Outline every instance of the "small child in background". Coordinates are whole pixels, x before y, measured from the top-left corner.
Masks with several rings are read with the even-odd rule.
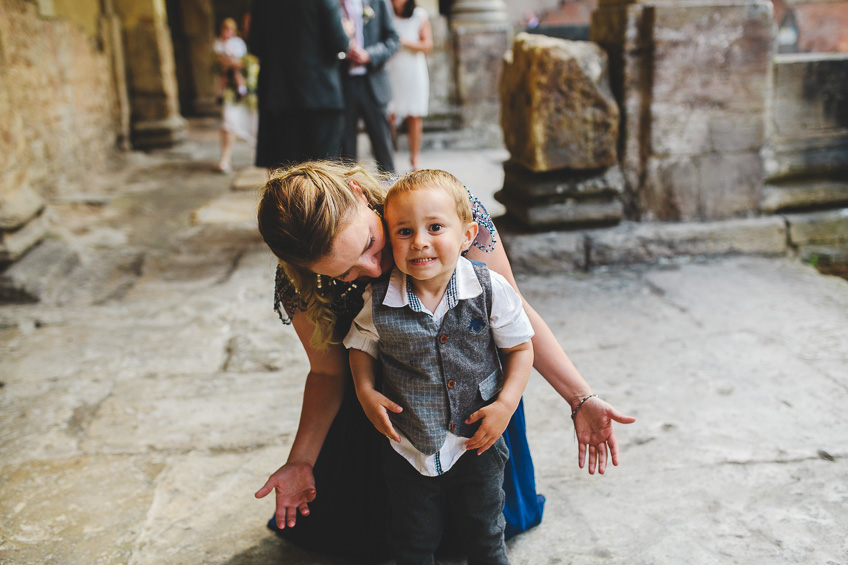
[[[219,37],[215,40],[213,49],[220,66],[220,78],[217,98],[219,103],[223,102],[224,94],[228,87],[232,87],[236,94],[236,100],[239,100],[248,93],[245,78],[241,73],[242,63],[242,58],[246,56],[248,52],[246,44],[237,34],[237,24],[233,18],[225,18],[221,25]]]
[[[533,364],[532,329],[519,295],[502,276],[462,257],[477,235],[466,189],[455,177],[443,171],[423,170],[403,175],[390,189],[385,199],[384,213],[396,265],[390,276],[372,282],[363,294],[364,305],[343,342],[350,350],[350,362],[358,399],[370,421],[390,440],[385,446],[382,463],[388,490],[397,565],[430,562],[441,538],[445,512],[452,513],[471,563],[508,564],[504,543],[503,474],[509,452],[502,435],[520,401]],[[377,390],[376,374],[382,374],[382,386]],[[504,353],[503,367],[498,356],[498,348]],[[448,504],[442,508],[443,494]]]

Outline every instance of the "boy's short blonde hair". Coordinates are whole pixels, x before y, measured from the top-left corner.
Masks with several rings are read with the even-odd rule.
[[[384,210],[394,196],[410,192],[419,189],[429,187],[437,187],[443,189],[454,198],[457,214],[461,221],[465,223],[472,222],[473,218],[468,191],[462,183],[454,176],[446,171],[434,169],[424,169],[417,171],[413,171],[399,178],[389,189],[384,201]]]

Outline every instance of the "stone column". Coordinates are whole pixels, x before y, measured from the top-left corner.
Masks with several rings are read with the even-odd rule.
[[[502,0],[457,0],[452,6],[450,19],[451,37],[454,53],[455,98],[462,127],[471,131],[481,145],[500,145],[501,133],[498,124],[499,111],[498,92],[498,82],[501,71],[503,55],[509,50],[513,31],[507,17],[505,5]]]
[[[621,194],[623,181],[617,162],[616,144],[618,137],[619,109],[609,88],[607,56],[597,44],[522,33],[516,37],[512,51],[506,57],[500,88],[502,109],[501,120],[505,144],[512,158],[504,165],[504,187],[495,197],[506,206],[508,213],[532,228],[553,228],[616,223],[622,216]]]
[[[168,25],[164,0],[114,0],[114,7],[123,24],[125,36],[127,76],[132,118],[131,135],[133,145],[137,148],[147,148],[173,145],[185,135],[186,120],[179,113],[178,94],[174,63],[174,54]]]
[[[622,110],[620,153],[627,190],[627,213],[632,219],[661,220],[709,220],[757,214],[763,182],[763,164],[760,154],[764,141],[767,102],[771,86],[771,68],[774,51],[774,24],[771,3],[766,0],[653,1],[602,0],[593,15],[590,37],[609,52],[612,86]]]
[[[187,115],[220,115],[221,110],[216,101],[218,78],[213,65],[213,46],[217,32],[215,28],[215,16],[211,0],[169,0],[170,15],[176,14],[176,20],[168,20],[172,29],[176,53],[178,57],[176,61],[180,99],[184,105],[182,112]]]

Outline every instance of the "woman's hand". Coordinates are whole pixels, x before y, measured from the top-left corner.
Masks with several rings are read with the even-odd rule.
[[[275,520],[279,529],[295,526],[298,510],[304,517],[309,515],[308,503],[313,501],[317,494],[311,465],[307,463],[287,463],[270,476],[263,487],[255,493],[255,498],[262,498],[269,494],[272,490],[276,490],[276,503]]]
[[[388,412],[400,413],[403,408],[379,392],[373,389],[361,392],[357,391],[357,395],[367,417],[381,434],[399,443],[401,440],[391,423]]]
[[[577,413],[574,422],[575,430],[579,445],[578,463],[580,468],[584,467],[586,460],[586,454],[588,450],[588,474],[594,474],[596,468],[601,475],[605,472],[609,453],[612,460],[613,465],[618,466],[618,445],[612,425],[612,421],[624,424],[634,423],[636,419],[622,414],[606,402],[594,396],[584,402]]]
[[[482,419],[480,426],[474,435],[465,445],[467,450],[477,450],[477,455],[480,455],[493,445],[501,436],[508,425],[514,411],[498,399],[495,402],[471,414],[465,423],[470,424]]]

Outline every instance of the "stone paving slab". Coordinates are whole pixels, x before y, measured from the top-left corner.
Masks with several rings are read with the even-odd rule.
[[[602,477],[580,472],[566,406],[535,373],[525,396],[530,445],[535,458],[538,486],[548,499],[544,524],[508,543],[512,563],[842,563],[848,556],[843,533],[848,527],[846,468],[848,377],[843,369],[848,358],[848,283],[791,260],[744,257],[646,268],[519,278],[524,293],[547,318],[553,330],[597,392],[640,420],[632,426],[618,428],[623,463]],[[103,331],[91,335],[90,318],[68,315],[61,327],[8,327],[0,332],[5,386],[0,391],[0,561],[14,563],[349,563],[297,550],[276,539],[263,525],[274,510],[271,500],[256,501],[252,494],[285,457],[296,425],[306,362],[292,330],[279,324],[262,289],[270,284],[267,254],[248,251],[229,279],[220,285],[198,284],[188,299],[185,281],[144,281],[128,302],[98,307]],[[76,366],[72,336],[79,335],[107,350],[133,336],[121,313],[143,311],[145,303],[159,322],[208,308],[203,319],[221,336],[214,340],[176,325],[157,324],[158,338],[142,354],[130,347],[131,358],[150,357],[143,371],[123,371],[113,357],[84,354],[94,346],[77,347],[88,370],[60,370],[59,357]],[[178,357],[184,332],[198,336],[211,355]],[[38,304],[3,311],[5,320],[37,318]],[[158,305],[170,285],[184,307]],[[153,339],[141,323],[138,342]],[[215,359],[215,372],[204,359]]]

